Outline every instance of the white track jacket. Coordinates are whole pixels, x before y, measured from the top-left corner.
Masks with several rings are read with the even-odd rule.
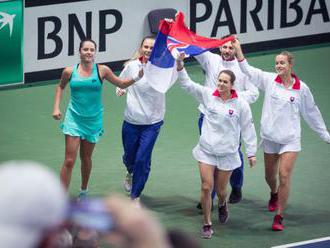
[[[249,78],[242,72],[239,66],[237,59],[229,61],[225,61],[222,57],[216,54],[210,52],[206,52],[199,55],[195,56],[196,60],[198,61],[205,72],[205,81],[204,85],[213,89],[217,86],[218,76],[220,72],[225,69],[231,70],[235,74],[236,78],[233,88],[235,89],[239,97],[242,97],[250,104],[254,103],[258,98],[259,94],[258,88],[249,82]],[[203,112],[201,108],[198,109]]]
[[[132,124],[139,125],[148,125],[156,123],[164,119],[165,111],[165,94],[159,92],[155,90],[150,86],[145,77],[142,78],[127,88],[127,95],[126,106],[124,114],[124,120]],[[129,78],[137,75],[140,69],[141,64],[140,60],[136,59],[128,63],[123,70],[120,75],[121,78]]]
[[[219,96],[218,91],[195,83],[190,79],[185,69],[184,69],[178,73],[178,74],[181,87],[205,106],[205,116],[202,128],[202,133],[199,140],[200,147],[206,152],[213,155],[222,156],[237,152],[240,144],[240,133],[242,136],[245,145],[247,157],[255,156],[257,148],[257,139],[251,111],[248,103],[243,99],[238,97],[235,90],[233,90],[231,99],[224,102]]]
[[[295,75],[293,75],[295,80],[291,88],[287,89],[283,86],[281,79],[276,73],[265,72],[249,65],[245,59],[239,63],[241,70],[249,76],[251,82],[257,86],[261,90],[265,92],[261,121],[261,129],[260,134],[262,139],[266,139],[281,144],[287,144],[295,141],[301,138],[300,113],[311,129],[312,129],[320,135],[321,139],[330,144],[330,136],[320,112],[314,101],[314,99],[307,85],[303,82]]]

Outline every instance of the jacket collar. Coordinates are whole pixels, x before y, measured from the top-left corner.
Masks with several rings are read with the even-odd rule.
[[[300,80],[295,74],[291,74],[291,75],[294,79],[294,82],[292,86],[292,89],[296,90],[300,90]],[[283,85],[283,83],[281,78],[278,74],[276,78],[275,77],[275,82],[276,82]]]
[[[233,88],[231,91],[231,95],[230,99],[238,98],[238,96],[235,90]],[[216,89],[213,93],[212,95],[218,97],[220,97],[220,94],[218,90]]]

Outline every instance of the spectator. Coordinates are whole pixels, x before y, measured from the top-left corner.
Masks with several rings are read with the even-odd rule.
[[[34,248],[40,246],[45,247],[52,242],[52,240],[64,221],[67,208],[67,195],[58,178],[49,170],[46,167],[34,162],[26,161],[10,161],[0,165],[0,237],[0,246],[7,248],[16,248],[20,247],[29,248]]]

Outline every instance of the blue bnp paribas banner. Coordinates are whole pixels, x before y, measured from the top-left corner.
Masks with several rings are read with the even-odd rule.
[[[1,49],[0,72],[0,87],[2,86],[20,83],[24,82],[23,81],[23,0],[12,0],[10,1],[0,1],[0,45]]]

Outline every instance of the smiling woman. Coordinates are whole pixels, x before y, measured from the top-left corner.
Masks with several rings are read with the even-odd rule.
[[[124,189],[130,193],[130,197],[138,206],[140,197],[148,179],[151,167],[151,158],[154,147],[162,126],[165,113],[165,93],[157,92],[151,85],[146,77],[142,77],[138,82],[127,88],[126,106],[124,116],[124,120],[122,126],[122,139],[124,151],[123,160],[127,174],[124,183]],[[143,38],[136,54],[130,60],[125,63],[125,67],[119,77],[130,77],[136,73],[140,67],[144,67],[150,57],[155,41],[154,37],[148,36]],[[126,92],[119,89],[115,92],[120,96],[124,95]]]
[[[249,65],[245,59],[238,38],[232,42],[235,48],[240,67],[245,74],[249,76],[251,83],[255,84],[258,88],[265,92],[261,122],[261,129],[262,147],[264,151],[265,171],[265,175],[266,181],[270,189],[270,199],[268,203],[268,210],[272,212],[277,210],[272,226],[273,231],[283,231],[283,215],[288,199],[291,183],[291,176],[298,154],[301,149],[301,136],[300,113],[311,129],[318,133],[321,139],[330,144],[330,136],[321,114],[307,85],[298,78],[293,72],[293,55],[285,51],[275,56],[275,67],[276,73],[265,72]],[[277,177],[279,177],[279,186],[278,181]]]
[[[246,149],[246,153],[251,167],[256,165],[257,138],[253,122],[251,110],[247,102],[237,94],[233,87],[236,78],[234,73],[230,70],[223,70],[218,74],[216,89],[194,83],[189,77],[183,66],[183,61],[185,54],[181,53],[177,60],[177,68],[181,87],[195,98],[199,103],[203,104],[205,116],[202,127],[199,142],[193,150],[193,156],[198,162],[201,181],[201,204],[203,212],[204,221],[201,232],[201,238],[210,239],[213,233],[211,214],[211,206],[212,204],[211,193],[214,187],[219,198],[218,215],[218,219],[221,225],[227,222],[229,215],[227,203],[227,186],[233,171],[241,166],[241,161],[239,153],[240,141],[240,136],[242,136]]]
[[[102,93],[102,85],[104,79],[121,88],[125,88],[137,81],[143,74],[143,71],[137,71],[133,78],[123,79],[116,76],[109,67],[93,63],[96,50],[96,43],[90,39],[81,41],[79,48],[80,62],[74,66],[66,67],[63,71],[62,76],[59,84],[56,88],[55,98],[52,117],[56,120],[60,120],[62,116],[60,109],[60,104],[65,86],[69,83],[71,91],[71,99],[67,109],[64,121],[61,126],[63,132],[65,136],[65,159],[61,171],[60,178],[65,187],[68,188],[71,180],[71,175],[76,159],[79,147],[80,147],[81,170],[82,177],[81,188],[79,198],[86,197],[88,191],[87,187],[92,167],[92,154],[95,146],[103,132],[103,116]]]

